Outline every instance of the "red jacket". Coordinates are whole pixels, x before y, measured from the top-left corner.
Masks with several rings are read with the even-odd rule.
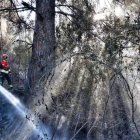
[[[8,62],[9,61],[3,60],[0,62],[0,68],[6,70],[6,71],[10,70],[10,66]]]

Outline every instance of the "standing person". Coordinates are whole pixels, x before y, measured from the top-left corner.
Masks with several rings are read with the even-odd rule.
[[[2,59],[0,63],[0,83],[2,86],[5,80],[6,79],[11,90],[13,88],[10,76],[10,66],[7,59],[8,59],[8,55],[6,54],[2,54]]]

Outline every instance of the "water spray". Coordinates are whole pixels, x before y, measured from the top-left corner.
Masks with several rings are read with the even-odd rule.
[[[28,127],[30,127],[36,135],[37,135],[43,140],[49,139],[48,138],[49,136],[47,135],[47,139],[46,136],[47,133],[48,134],[48,129],[47,128],[41,121],[40,119],[35,116],[34,116],[32,112],[23,105],[20,100],[7,90],[3,87],[0,84],[0,94],[1,94],[7,99],[9,103],[13,105],[13,106],[17,111],[19,115],[23,118],[25,118],[27,119],[27,123]],[[30,119],[28,119],[26,118],[29,114],[30,115]],[[44,134],[45,132],[45,136]]]

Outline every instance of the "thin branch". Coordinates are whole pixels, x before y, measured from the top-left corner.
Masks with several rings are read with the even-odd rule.
[[[104,112],[103,115],[102,127],[103,129],[103,125],[105,121],[105,117],[108,104],[111,92],[110,92],[112,89],[116,79],[117,74],[116,76],[116,74],[112,76],[111,79],[108,80],[111,80],[112,78],[112,81],[111,86],[109,82],[109,86],[108,91],[107,100],[105,102]]]
[[[77,10],[78,11],[82,11],[82,10],[72,5],[61,4],[57,4],[59,5],[56,5],[56,7],[62,7],[60,6],[65,7],[67,7],[71,9],[71,8]]]
[[[74,17],[74,15],[72,14],[61,11],[54,11],[58,14],[61,14],[66,16],[70,16]]]
[[[59,115],[56,126],[53,133],[51,140],[54,140],[56,132],[57,132],[57,129],[59,125],[61,118],[61,116]]]
[[[70,140],[73,140],[78,133],[89,123],[87,122],[85,122],[79,129],[72,137]]]
[[[13,42],[22,42],[27,44],[28,45],[32,46],[32,43],[26,42],[28,41],[21,40],[17,40]]]
[[[19,11],[17,12],[23,11],[30,10],[24,7],[14,8],[9,8],[11,7],[8,8],[4,8],[0,9],[0,11],[8,12],[12,12]]]

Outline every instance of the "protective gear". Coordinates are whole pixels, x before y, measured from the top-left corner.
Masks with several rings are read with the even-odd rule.
[[[3,60],[1,62],[1,66],[2,70],[4,70],[8,72],[10,70],[10,66],[8,62],[9,61]]]
[[[2,57],[2,61],[0,63],[0,83],[2,86],[5,80],[6,79],[10,88],[13,88],[10,76],[9,72],[10,74],[10,66],[7,60],[8,57],[7,54],[3,54]]]
[[[5,80],[6,79],[8,83],[9,87],[11,87],[12,86],[13,88],[12,84],[11,79],[9,75],[9,74],[1,72],[0,75],[0,83],[2,86]]]
[[[8,55],[6,54],[2,54],[2,59],[7,59],[8,57]]]
[[[12,90],[13,89],[13,85],[9,85],[9,90]]]

